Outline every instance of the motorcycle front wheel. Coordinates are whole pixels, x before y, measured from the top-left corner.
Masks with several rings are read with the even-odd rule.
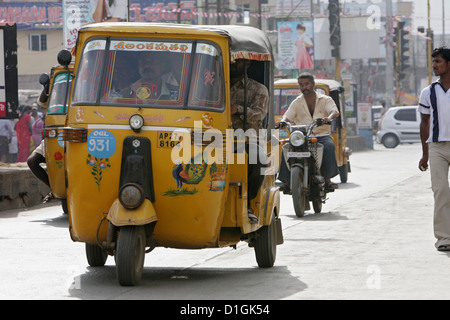
[[[291,170],[291,187],[294,209],[297,217],[303,217],[305,212],[306,204],[307,200],[306,195],[304,191],[303,180],[303,169],[299,167],[292,167]]]

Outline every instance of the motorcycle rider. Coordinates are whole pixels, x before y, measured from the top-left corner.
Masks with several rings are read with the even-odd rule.
[[[299,87],[302,94],[295,99],[290,105],[280,122],[276,123],[276,128],[279,128],[281,122],[293,122],[297,125],[309,125],[314,119],[322,118],[324,124],[329,124],[340,115],[335,103],[331,97],[314,91],[315,83],[313,75],[305,72],[300,74],[298,78]],[[331,191],[337,189],[338,185],[330,180],[340,173],[337,165],[334,144],[330,136],[331,130],[331,126],[320,126],[313,129],[313,135],[325,135],[318,138],[318,142],[324,146],[324,150],[321,170],[326,182],[326,190]],[[290,188],[290,172],[286,165],[283,157],[282,159],[278,179],[284,183],[282,190],[287,192]]]

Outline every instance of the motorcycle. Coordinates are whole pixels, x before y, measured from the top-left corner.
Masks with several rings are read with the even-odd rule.
[[[326,200],[326,193],[335,191],[326,188],[325,178],[321,174],[320,170],[323,154],[323,145],[317,142],[317,136],[312,136],[312,131],[316,126],[320,126],[324,124],[323,119],[316,119],[309,125],[292,125],[287,122],[281,122],[280,126],[287,126],[290,134],[288,138],[284,140],[283,150],[284,160],[290,172],[290,194],[292,194],[294,209],[297,217],[303,217],[305,212],[311,209],[309,202],[312,202],[313,208],[315,213],[320,213]]]

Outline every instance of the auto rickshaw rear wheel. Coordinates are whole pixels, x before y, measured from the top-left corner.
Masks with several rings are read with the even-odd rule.
[[[100,267],[105,265],[108,255],[106,251],[102,249],[99,245],[86,243],[85,245],[85,249],[87,260],[89,265],[93,267]]]
[[[277,231],[275,225],[275,211],[274,213],[270,225],[264,226],[258,230],[254,245],[255,254],[258,265],[261,268],[268,268],[273,267],[276,259],[277,235]]]
[[[115,255],[116,265],[116,271],[119,283],[123,286],[133,286],[137,284],[141,278],[142,274],[145,256],[146,235],[144,226],[126,226],[120,228]]]

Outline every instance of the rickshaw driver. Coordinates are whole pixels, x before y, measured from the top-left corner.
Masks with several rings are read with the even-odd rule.
[[[331,97],[314,91],[315,83],[313,75],[309,73],[301,73],[298,78],[299,87],[302,94],[295,99],[290,105],[280,122],[276,123],[275,127],[278,128],[281,122],[290,122],[294,121],[297,125],[309,125],[313,119],[323,118],[324,122],[329,124],[340,115],[336,105]],[[331,182],[331,179],[340,173],[337,165],[334,144],[330,136],[331,128],[326,126],[322,126],[313,131],[315,135],[328,134],[327,136],[318,136],[318,142],[324,146],[323,160],[321,170],[326,182],[326,189],[331,190],[335,190],[339,186],[335,183]],[[280,168],[278,179],[283,182],[282,191],[288,191],[290,188],[290,172],[285,162],[283,153]]]
[[[250,78],[244,79],[246,71],[251,66],[251,61],[242,59],[237,59],[230,67],[230,73],[231,87],[230,91],[231,99],[232,124],[234,129],[244,129],[244,81],[246,81],[247,113],[247,129],[253,129],[258,133],[259,129],[263,129],[263,121],[267,114],[269,105],[269,98],[268,89],[262,84],[257,81]],[[248,215],[250,223],[257,223],[258,219],[251,211],[250,201],[256,197],[264,178],[260,170],[262,164],[249,164],[248,169],[248,181],[249,185],[248,200]]]
[[[138,62],[138,71],[141,78],[135,82],[128,88],[122,90],[123,97],[130,97],[142,100],[152,99],[171,100],[177,100],[178,96],[179,84],[175,77],[171,71],[167,72],[167,57],[167,53],[159,52],[145,52],[140,54]]]

